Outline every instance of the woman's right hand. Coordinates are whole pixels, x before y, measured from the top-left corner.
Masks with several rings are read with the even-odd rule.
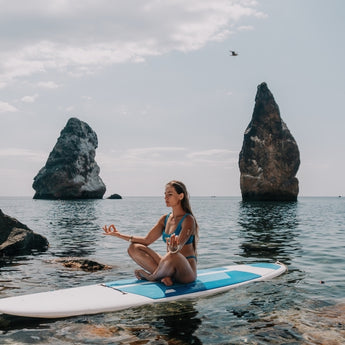
[[[168,246],[168,250],[172,253],[176,253],[177,252],[181,249],[179,245],[179,236],[177,236],[174,234],[172,234],[170,238],[167,241]]]
[[[121,236],[119,232],[113,224],[112,224],[108,227],[106,224],[103,228],[103,229],[105,233],[103,234],[108,235],[109,235],[117,237]]]

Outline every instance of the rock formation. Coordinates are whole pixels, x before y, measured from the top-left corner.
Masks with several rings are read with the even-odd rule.
[[[266,84],[267,83],[263,83],[258,86],[252,118],[245,132],[242,149],[239,156],[239,166],[241,175],[240,180],[240,185],[243,201],[267,200],[272,201],[293,201],[297,200],[299,190],[298,181],[295,176],[298,170],[300,163],[300,159],[298,147],[294,139],[286,125],[281,118],[279,108]]]
[[[0,209],[0,255],[20,255],[27,254],[34,250],[41,251],[46,251],[49,245],[48,241],[45,237],[35,233],[31,230],[24,224],[23,224],[14,218],[4,214]]]
[[[93,260],[82,258],[60,258],[53,261],[56,262],[60,263],[65,267],[75,269],[80,269],[84,271],[91,272],[95,272],[95,271],[111,269],[112,267],[108,265],[97,262]]]
[[[87,123],[83,122],[76,118],[71,118],[61,132],[56,144],[49,156],[45,166],[40,170],[34,179],[33,186],[36,192],[33,199],[101,199],[106,191],[106,187],[99,176],[100,169],[95,160],[95,151],[98,145],[97,135],[90,127]]]
[[[118,194],[117,195],[116,193],[111,195],[106,199],[122,199],[122,196]]]

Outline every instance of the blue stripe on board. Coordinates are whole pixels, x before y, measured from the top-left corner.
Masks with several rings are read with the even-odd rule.
[[[225,267],[218,267],[214,268],[210,268],[202,269],[198,270],[198,274],[210,273],[211,272],[225,271],[228,269]]]
[[[249,266],[256,267],[272,269],[276,270],[280,268],[281,266],[277,264],[269,263],[258,263],[254,264],[250,264]]]
[[[123,285],[142,284],[145,282],[143,280],[129,279],[121,279],[123,280],[118,280],[110,282],[107,282],[102,285],[104,285],[108,287],[118,287]],[[224,267],[218,267],[216,268],[212,268],[202,269],[198,270],[198,275],[201,274],[209,273],[214,272],[224,271],[228,270]]]
[[[123,292],[132,293],[154,299],[158,299],[177,296],[209,290],[231,285],[255,279],[262,276],[248,272],[237,271],[219,272],[215,271],[214,274],[211,274],[199,277],[195,282],[188,284],[176,284],[168,287],[161,283],[155,282],[150,282],[137,284],[138,281],[130,283],[126,286],[121,286],[117,282],[104,284],[107,286],[117,288]]]
[[[133,279],[125,279],[109,282],[102,284],[108,287],[115,287],[125,285],[143,283],[143,282],[144,281],[135,279],[131,278]]]

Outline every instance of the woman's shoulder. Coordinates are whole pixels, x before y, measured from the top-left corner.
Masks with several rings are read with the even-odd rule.
[[[193,219],[194,220],[195,219],[193,215],[194,214],[188,213],[186,213],[185,216],[185,218]]]
[[[162,215],[159,219],[158,223],[165,225],[163,224],[165,224],[168,217],[169,217],[170,213],[169,213]]]
[[[184,220],[186,224],[193,224],[194,226],[195,222],[195,218],[192,214],[188,213],[186,213]]]

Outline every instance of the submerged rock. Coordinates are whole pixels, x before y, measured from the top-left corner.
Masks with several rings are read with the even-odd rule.
[[[62,259],[57,259],[53,261],[60,263],[64,266],[68,268],[80,269],[88,272],[92,272],[102,270],[109,269],[113,268],[111,266],[99,263],[95,261],[89,259],[79,258],[60,258]]]
[[[300,157],[297,144],[286,125],[281,118],[279,108],[272,94],[268,88],[266,83],[262,83],[258,87],[252,119],[245,132],[242,149],[239,156],[239,166],[241,175],[240,182],[242,197],[244,201],[268,200],[273,201],[293,201],[297,200],[299,190],[298,181],[295,176],[298,170],[300,163]]]
[[[345,303],[344,299],[340,299],[336,305],[317,306],[316,308],[311,305],[307,308],[302,308],[298,307],[290,309],[284,309],[284,311],[274,311],[270,317],[265,320],[268,324],[276,325],[281,329],[290,329],[294,331],[289,334],[299,335],[300,338],[305,340],[302,345],[312,344],[333,345],[343,345],[345,337]],[[289,344],[297,343],[296,338]],[[283,343],[288,344],[286,336]],[[323,304],[324,302],[318,300],[318,303]]]
[[[29,254],[32,250],[40,251],[44,251],[48,249],[49,243],[47,239],[43,236],[35,233],[31,230],[24,224],[20,222],[16,219],[6,215],[0,210],[0,255],[18,255]]]
[[[36,192],[33,199],[101,199],[106,191],[106,187],[99,175],[100,169],[95,160],[95,151],[98,145],[98,140],[96,134],[87,123],[83,122],[76,118],[71,118],[61,132],[56,144],[49,156],[45,166],[40,170],[34,179],[33,186]]]

